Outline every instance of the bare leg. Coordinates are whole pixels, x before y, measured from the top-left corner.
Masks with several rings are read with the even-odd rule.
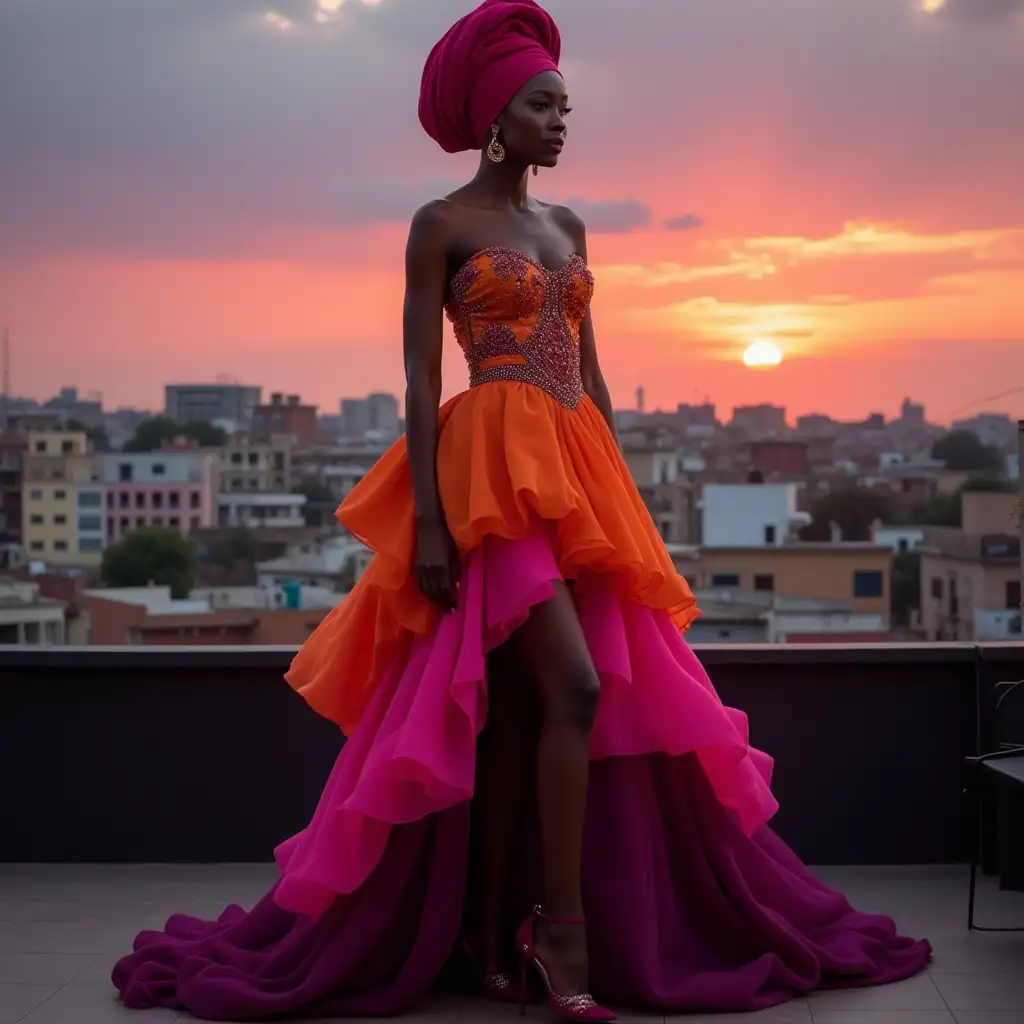
[[[537,799],[540,822],[545,911],[551,915],[582,918],[581,859],[589,764],[589,737],[596,713],[600,688],[569,588],[559,581],[554,598],[534,608],[525,624],[512,636],[517,651],[535,681],[542,704],[542,722],[537,754]],[[582,926],[542,923],[537,927],[537,954],[547,969],[555,991],[565,996],[589,992],[588,963],[585,931]]]
[[[478,747],[477,782],[477,826],[479,834],[479,929],[477,954],[483,975],[493,975],[509,969],[509,936],[503,932],[503,910],[513,849],[523,815],[528,767],[526,759],[531,745],[529,703],[531,682],[514,649],[508,644],[492,652],[488,660],[488,721]]]

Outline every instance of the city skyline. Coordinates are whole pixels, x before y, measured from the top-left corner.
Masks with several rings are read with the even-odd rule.
[[[709,399],[722,408],[768,401],[786,406],[791,417],[819,411],[850,420],[877,410],[893,417],[907,394],[924,404],[935,422],[986,411],[1024,412],[1024,390],[987,404],[980,401],[1024,384],[1024,200],[1013,170],[1024,160],[1024,125],[1016,99],[1023,91],[1021,3],[899,0],[784,0],[756,9],[718,0],[675,6],[644,0],[589,18],[583,0],[549,0],[566,38],[564,68],[574,105],[564,166],[537,179],[540,195],[572,203],[589,222],[599,348],[616,406],[627,409],[642,384],[649,409]],[[0,243],[0,321],[11,325],[13,393],[44,399],[68,382],[103,393],[106,406],[159,407],[164,382],[231,377],[288,392],[333,412],[341,395],[403,390],[400,324],[404,224],[415,205],[471,174],[474,160],[437,153],[415,123],[415,96],[422,59],[431,43],[473,0],[245,3],[183,4],[162,11],[113,0],[36,5],[16,0],[0,12],[0,30],[16,41],[4,68],[18,100],[0,112],[10,208]],[[757,371],[742,366],[742,349],[762,339],[782,347],[782,365]],[[446,395],[466,384],[460,355],[449,337],[445,361]]]

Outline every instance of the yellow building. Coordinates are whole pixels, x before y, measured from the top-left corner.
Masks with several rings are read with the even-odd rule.
[[[76,431],[39,431],[29,435],[23,470],[22,527],[23,545],[29,558],[55,565],[89,567],[99,565],[105,541],[104,522],[104,497],[99,461],[89,454],[86,435]]]

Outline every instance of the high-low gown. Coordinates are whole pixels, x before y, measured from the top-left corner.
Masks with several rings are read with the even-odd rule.
[[[355,588],[310,637],[288,670],[288,683],[348,736],[308,827],[275,850],[280,880],[250,912],[231,906],[214,922],[174,915],[162,932],[142,932],[112,973],[126,1005],[176,1007],[210,1019],[391,1014],[410,1009],[432,989],[459,941],[466,897],[476,753],[488,709],[487,658],[553,590],[552,581],[572,581],[575,603],[602,686],[595,725],[583,857],[584,906],[595,996],[608,1003],[668,1011],[760,1009],[822,986],[864,986],[897,981],[918,972],[930,957],[929,943],[899,936],[890,918],[862,913],[816,879],[766,824],[778,808],[769,788],[772,760],[749,745],[745,714],[724,705],[681,633],[699,614],[688,586],[676,571],[603,418],[581,385],[578,333],[593,291],[593,277],[580,257],[549,270],[519,252],[493,247],[475,254],[454,276],[446,309],[470,368],[470,388],[440,408],[437,471],[441,502],[463,562],[457,610],[444,615],[420,594],[414,569],[413,499],[405,439],[396,442],[344,501],[338,519],[376,554]],[[540,894],[530,888],[534,875],[519,879],[524,913]]]

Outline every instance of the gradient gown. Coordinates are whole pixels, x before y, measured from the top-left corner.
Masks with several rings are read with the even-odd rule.
[[[552,581],[569,580],[602,689],[591,744],[592,763],[583,858],[584,899],[595,996],[610,1003],[664,1011],[760,1009],[820,987],[876,985],[907,978],[929,959],[929,943],[902,937],[887,917],[861,913],[817,880],[767,825],[777,806],[769,788],[772,759],[749,745],[746,716],[724,705],[681,634],[699,614],[688,586],[676,571],[606,424],[581,385],[578,335],[595,283],[580,257],[549,270],[519,252],[491,247],[474,255],[453,278],[446,310],[470,367],[470,388],[440,408],[437,465],[441,503],[463,562],[458,609],[444,616],[419,593],[415,576],[413,496],[404,438],[396,442],[352,492],[337,513],[343,525],[376,553],[364,576],[298,653],[287,676],[290,685],[348,736],[308,827],[275,850],[280,880],[251,911],[229,906],[216,922],[173,916],[162,932],[143,932],[112,974],[128,1007],[168,1006],[211,1019],[252,1019],[279,1015],[360,1016],[398,1013],[414,1007],[435,985],[458,942],[466,899],[476,756],[488,709],[487,658],[552,590]],[[511,901],[509,926],[536,901],[535,872],[527,871]]]

